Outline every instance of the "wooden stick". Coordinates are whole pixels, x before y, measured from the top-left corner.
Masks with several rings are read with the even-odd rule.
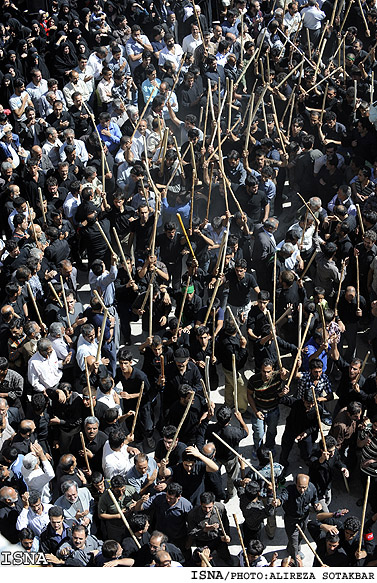
[[[178,213],[176,213],[176,215],[178,219],[182,230],[185,237],[191,253],[194,260],[196,261],[196,258],[190,241],[185,228],[180,214]]]
[[[159,174],[161,176],[163,176],[165,159],[167,146],[167,143],[169,132],[168,128],[165,128],[165,132],[164,133],[162,142],[160,146],[160,154],[161,162]]]
[[[65,292],[64,284],[63,279],[61,274],[60,276],[60,280],[62,291],[63,300],[65,308],[67,319],[67,323],[69,328],[71,328],[70,313],[69,315],[68,305]]]
[[[233,80],[230,81],[230,86],[228,98],[229,99],[228,106],[228,124],[227,128],[229,132],[230,131],[231,125],[231,112],[232,108],[233,92]]]
[[[49,281],[48,284],[52,292],[60,307],[61,309],[63,306],[63,305],[51,281]]]
[[[151,238],[150,247],[150,252],[151,256],[155,256],[155,248],[156,236],[158,220],[159,216],[159,212],[157,208],[157,200],[156,202],[156,206],[154,214],[154,220]]]
[[[251,126],[253,119],[253,109],[254,105],[255,93],[253,92],[252,94],[248,105],[249,109],[248,124],[247,122],[246,137],[244,150],[248,152],[249,143],[250,137],[250,132]]]
[[[323,341],[324,342],[328,342],[328,336],[325,319],[323,307],[321,303],[319,303],[319,308],[321,320],[322,327]]]
[[[239,413],[238,412],[238,376],[236,366],[236,359],[235,354],[232,354],[232,362],[233,382],[233,396],[234,398],[235,412]]]
[[[250,568],[250,565],[244,542],[241,531],[236,514],[233,514],[233,518],[235,523],[239,539],[243,553],[245,561],[246,566]]]
[[[203,394],[206,400],[208,407],[210,407],[210,400],[207,389],[206,383],[201,377],[200,381],[202,386],[203,392]]]
[[[225,441],[217,434],[214,432],[211,434],[214,436],[225,446],[239,459],[246,465],[254,472],[265,482],[270,486],[271,484],[257,469],[240,454]]]
[[[215,501],[214,506],[214,508],[218,518],[220,527],[223,533],[223,536],[226,537],[228,537],[227,536],[222,519],[221,518],[220,514]]]
[[[99,222],[97,221],[96,220],[96,225],[98,228],[111,254],[117,257],[117,255],[113,249],[108,239]]]
[[[300,279],[303,279],[308,271],[316,256],[317,252],[318,251],[314,251],[314,252],[311,257],[309,261],[302,274],[301,275]]]
[[[81,443],[83,450],[85,463],[87,468],[87,471],[90,472],[90,467],[88,457],[86,452],[86,448],[85,443],[84,436],[82,432],[80,432],[80,437]]]
[[[119,514],[124,524],[128,530],[130,534],[138,549],[142,548],[138,540],[132,530],[121,508],[111,489],[109,488],[107,491]]]
[[[237,322],[229,305],[228,304],[227,308],[231,317],[232,320],[236,328],[238,334],[242,337],[242,334],[239,326]]]
[[[127,263],[127,262],[119,237],[115,227],[113,227],[113,231],[114,237],[116,241],[123,264],[126,271],[130,280],[132,280],[132,275]]]
[[[301,67],[301,62],[304,60],[302,59],[286,76],[276,87],[275,85],[275,89],[279,90],[282,85]]]
[[[104,153],[103,143],[99,132],[96,123],[94,114],[88,109],[87,105],[84,100],[82,103],[86,110],[93,123],[94,129],[97,135],[102,154],[101,153],[101,157]],[[106,168],[107,172],[111,172],[110,171],[107,160],[105,155],[105,160]]]
[[[281,359],[280,350],[278,344],[275,327],[272,320],[271,315],[268,309],[267,310],[267,318],[268,318],[271,331],[275,344],[277,356],[279,370],[283,369],[282,368],[282,363]]]
[[[323,450],[325,452],[327,452],[327,450],[324,433],[323,432],[321,418],[320,416],[318,404],[315,392],[315,388],[314,385],[311,385],[312,392],[314,405],[315,405],[317,420],[321,437]]]
[[[95,416],[94,413],[94,408],[92,398],[92,394],[90,380],[89,371],[87,361],[88,356],[84,358],[85,371],[86,379],[88,390],[90,402],[91,416]]]
[[[199,552],[198,555],[201,560],[207,565],[205,566],[212,568],[212,566],[208,559],[207,558],[203,553]]]
[[[335,0],[334,2],[333,9],[329,25],[332,27],[334,22],[336,10],[337,5],[338,1],[339,0]]]
[[[340,278],[336,300],[335,305],[334,311],[337,316],[337,309],[339,301],[343,279],[345,268],[345,262],[343,259],[342,264]]]
[[[359,259],[358,255],[355,256],[356,262],[356,272],[357,296],[357,310],[361,309],[360,308],[360,290],[359,271]]]
[[[285,310],[285,311],[278,319],[275,323],[275,327],[277,327],[284,319],[284,318],[292,312],[292,308],[290,307]]]
[[[100,295],[97,290],[93,290],[93,294],[98,300],[101,306],[101,308],[105,311],[107,308],[103,301],[102,297]]]
[[[325,565],[317,553],[299,525],[297,524],[296,523],[296,527],[299,531],[302,537],[305,541],[309,547],[310,549],[317,559],[321,566],[322,567],[327,567],[327,565]]]
[[[322,124],[324,112],[325,110],[325,106],[327,97],[328,89],[329,84],[327,83],[326,83],[324,95],[323,99],[321,112],[320,117],[320,123]]]
[[[143,302],[140,309],[142,311],[144,311],[146,303],[148,299],[151,287],[150,289],[149,285],[148,288],[143,300]],[[153,283],[154,280],[156,275],[156,271],[153,271],[149,284]]]
[[[273,456],[271,451],[269,451],[269,458],[270,468],[271,480],[273,495],[273,499],[275,502],[277,498],[276,495],[276,489],[275,478],[273,460]]]
[[[367,351],[366,355],[365,356],[359,373],[358,374],[357,379],[356,377],[356,382],[360,382],[359,381],[362,375],[368,360],[370,355],[370,351]]]
[[[32,302],[38,319],[41,327],[44,331],[45,327],[45,326],[42,320],[36,301],[35,297],[33,293],[30,285],[29,282],[26,282],[27,287],[30,298]]]
[[[205,147],[205,142],[207,127],[208,118],[209,100],[209,95],[207,91],[206,107],[205,110],[205,118],[203,132],[203,144]]]
[[[370,32],[366,18],[362,7],[361,0],[358,0],[358,2],[361,14],[364,24],[366,30],[365,35],[366,33],[366,37],[368,37],[370,36]]]
[[[97,362],[100,362],[103,339],[105,331],[106,324],[108,316],[108,310],[106,309],[103,315],[103,317],[100,334],[100,338],[98,342],[97,352],[96,359]]]
[[[151,284],[150,282],[149,287],[150,290],[149,295],[149,315],[148,313],[149,319],[149,326],[148,333],[149,331],[149,336],[150,338],[153,334],[153,283]]]
[[[214,169],[214,165],[212,162],[211,167],[209,179],[209,187],[207,203],[206,211],[206,215],[205,220],[208,221],[209,213],[209,209],[211,197],[212,188],[213,176]]]
[[[243,71],[241,73],[236,81],[235,86],[237,87],[242,79],[245,75],[250,65],[254,60],[259,52],[259,50],[257,51],[255,51],[244,67]],[[266,35],[266,30],[265,33]],[[263,40],[262,43],[263,45]]]
[[[206,390],[209,394],[210,392],[210,378],[209,374],[210,360],[211,360],[210,356],[207,355],[205,358],[205,382]]]
[[[173,137],[174,145],[177,153],[180,169],[181,167],[181,172],[183,175],[184,171],[182,158],[181,156],[175,135],[173,135]]]
[[[349,486],[347,478],[343,472],[341,472],[344,480],[345,486],[347,493],[351,493],[350,492]]]
[[[174,169],[170,178],[168,182],[165,187],[166,191],[168,189],[179,167],[179,165],[177,165],[175,169]],[[184,153],[182,154],[181,159],[184,159],[188,151],[190,146],[188,145]]]
[[[277,254],[275,251],[274,256],[273,277],[273,321],[272,319],[274,326],[276,323],[276,285],[277,265]]]
[[[298,345],[302,344],[301,343],[302,333],[302,324],[303,306],[301,302],[298,307]]]
[[[346,22],[348,17],[348,15],[354,1],[355,0],[350,0],[350,2],[345,13],[345,15],[340,27],[339,30],[338,34],[341,35],[341,33]],[[340,17],[340,13],[339,11],[339,15]]]
[[[211,111],[211,115],[212,121],[215,121],[215,115],[214,110],[213,99],[211,83],[210,79],[208,79],[208,94],[209,106]]]
[[[131,143],[133,139],[143,118],[151,100],[154,93],[154,91],[152,91],[145,105],[141,115],[138,120],[132,134],[130,138]]]
[[[105,156],[103,148],[101,148],[101,165],[102,183],[102,192],[105,193]]]
[[[39,243],[38,245],[37,239],[34,222],[33,221],[32,214],[29,202],[27,200],[28,218],[30,220],[30,224],[34,239],[37,246],[39,249]]]
[[[214,359],[215,355],[215,349],[216,333],[215,335],[216,329],[216,310],[214,307],[213,312],[212,333],[212,359]]]
[[[368,499],[370,484],[370,477],[368,474],[367,479],[366,488],[365,490],[363,507],[362,514],[361,526],[359,536],[358,552],[360,553],[362,545],[365,520],[366,511],[367,507]]]
[[[357,214],[358,216],[360,228],[362,236],[363,238],[365,234],[365,232],[364,225],[362,220],[361,209],[360,211],[360,206],[357,202],[356,204]]]
[[[134,435],[137,419],[143,394],[144,388],[144,381],[142,381],[141,384],[138,398],[136,406],[135,413],[131,429],[131,435]]]
[[[43,198],[42,191],[40,187],[38,187],[39,200],[41,208],[41,210],[43,218],[43,221],[46,225],[46,214],[44,208],[43,202]]]
[[[374,92],[374,71],[372,71],[371,77],[370,94],[370,106],[374,105],[373,104]]]
[[[291,100],[290,112],[288,121],[287,134],[287,140],[289,141],[290,134],[291,128],[292,119],[293,115],[293,111],[295,103],[295,100],[296,96],[294,92],[297,85],[296,84],[292,92],[293,96],[292,101]]]
[[[309,29],[306,27],[307,44],[309,57],[309,60],[313,59],[312,58],[311,46],[310,37]]]
[[[286,385],[289,388],[294,376],[297,364],[299,358],[304,345],[309,328],[311,321],[313,317],[313,313],[309,314],[309,315],[305,330],[302,339],[300,346],[299,346],[297,354],[294,361],[288,381]]]
[[[173,438],[172,443],[169,447],[169,448],[165,457],[166,464],[168,463],[169,457],[172,450],[175,445],[177,438],[185,420],[193,401],[195,396],[195,392],[193,390],[190,397],[190,398],[186,406],[186,408]]]
[[[189,285],[190,287],[190,277],[189,275],[187,282],[182,301],[180,308],[179,314],[176,331],[176,335],[178,335],[179,327],[180,327],[183,313],[184,307],[186,301]]]
[[[270,97],[270,101],[272,106],[274,119],[276,128],[281,145],[283,152],[283,153],[286,157],[286,155],[287,154],[283,138],[282,137],[281,130],[280,128],[275,105],[274,100],[272,93],[271,93]]]
[[[240,59],[241,63],[243,63],[244,53],[244,14],[245,13],[241,12],[241,35],[240,42],[241,46],[240,55]]]
[[[339,67],[336,69],[331,73],[326,76],[312,87],[308,89],[307,94],[309,93],[320,85],[325,81],[334,75],[340,70],[343,68],[341,67]]]

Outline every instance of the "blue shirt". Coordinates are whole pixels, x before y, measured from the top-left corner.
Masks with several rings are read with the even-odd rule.
[[[140,474],[135,466],[127,472],[126,477],[127,483],[135,488],[138,493],[145,486],[148,479],[148,475],[152,474],[154,470],[158,468],[156,461],[152,458],[148,456],[148,468],[146,474]],[[154,487],[155,481],[148,489],[145,493],[154,494]]]
[[[106,145],[110,153],[115,153],[118,149],[118,148],[122,135],[118,125],[115,123],[110,121],[109,128],[111,135],[110,137],[103,134],[102,130],[106,128],[102,128],[101,124],[97,124],[97,129],[99,133],[101,139]]]
[[[188,202],[184,205],[177,205],[173,207],[169,205],[166,198],[162,198],[162,202],[164,215],[164,221],[176,220],[176,215],[178,212],[181,216],[184,225],[187,229],[189,225],[190,206],[191,208],[190,202]]]

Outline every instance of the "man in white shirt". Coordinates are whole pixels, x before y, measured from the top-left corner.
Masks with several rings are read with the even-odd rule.
[[[93,325],[88,323],[82,326],[81,333],[79,337],[77,345],[77,349],[76,360],[80,370],[85,371],[85,358],[88,356],[92,356],[96,357],[97,354],[98,344],[95,334],[95,329]]]
[[[63,87],[63,91],[66,101],[68,107],[71,107],[73,105],[73,101],[72,97],[73,93],[78,92],[82,95],[83,101],[89,101],[90,93],[86,84],[82,79],[81,81],[79,74],[76,70],[72,70],[69,75],[69,82]]]
[[[295,2],[290,2],[288,5],[288,11],[284,14],[283,24],[286,29],[286,34],[290,37],[291,35],[296,33],[300,25],[301,21],[301,16],[298,10],[298,4]]]
[[[103,67],[106,62],[106,58],[108,53],[107,49],[104,47],[100,47],[89,56],[87,64],[93,71],[93,75],[95,80],[99,80],[101,78],[102,72]]]
[[[21,473],[28,490],[35,490],[41,493],[41,502],[49,503],[51,500],[51,495],[49,483],[55,476],[55,474],[51,464],[48,460],[40,444],[36,443],[30,443],[31,452],[25,455],[23,459],[23,464],[21,468]]]
[[[89,95],[93,93],[95,87],[94,76],[94,72],[91,66],[88,66],[88,60],[85,56],[81,56],[78,61],[78,66],[75,70],[79,75],[79,79],[86,84]]]
[[[42,392],[46,393],[46,389],[52,389],[57,386],[61,379],[62,375],[62,365],[60,365],[55,351],[52,346],[51,341],[46,338],[41,338],[37,344],[37,351],[30,359],[28,363],[28,380],[35,392]]]
[[[10,97],[9,101],[9,105],[15,118],[17,122],[22,122],[26,121],[26,117],[25,110],[27,106],[34,107],[33,103],[28,92],[25,89],[25,85],[22,79],[16,79],[14,82],[14,94]]]
[[[158,63],[159,67],[163,67],[166,61],[172,63],[174,71],[178,70],[184,53],[182,48],[179,44],[175,44],[173,35],[170,33],[165,34],[165,41],[166,47],[161,50]]]
[[[73,129],[67,128],[63,133],[65,140],[59,150],[60,160],[63,161],[66,159],[66,155],[64,149],[66,145],[74,145],[76,150],[76,155],[81,161],[85,166],[88,161],[89,157],[85,144],[82,140],[75,139],[75,133]]]
[[[102,461],[102,466],[105,479],[110,479],[116,475],[120,475],[125,476],[129,470],[134,466],[130,458],[130,448],[127,447],[128,443],[133,440],[133,436],[130,435],[126,437],[125,433],[119,429],[115,429],[110,432],[108,441],[104,445]]]
[[[76,189],[71,186],[71,190],[68,194],[63,204],[63,208],[65,216],[71,223],[74,227],[76,224],[75,217],[78,207],[81,203],[81,199],[80,194],[82,186],[79,182]]]
[[[41,532],[46,528],[49,523],[49,517],[48,512],[52,505],[53,504],[43,503],[41,501],[41,496],[39,492],[35,490],[31,490],[30,492],[25,492],[22,496],[23,509],[19,515],[17,520],[16,527],[17,530],[28,527],[34,532],[36,536],[40,536]]]
[[[188,53],[194,54],[195,49],[202,44],[201,36],[198,25],[195,23],[191,23],[191,34],[183,38],[182,45],[183,52]]]
[[[326,17],[325,13],[319,9],[319,6],[316,0],[308,0],[308,7],[302,9],[301,14],[304,28],[308,28],[310,36],[310,40],[313,44],[315,48],[319,41],[321,34],[321,23]]]
[[[48,92],[48,85],[46,80],[42,78],[42,72],[38,69],[32,69],[31,73],[32,81],[26,86],[26,90],[31,98],[37,113],[41,116],[41,111],[40,104],[42,96]]]

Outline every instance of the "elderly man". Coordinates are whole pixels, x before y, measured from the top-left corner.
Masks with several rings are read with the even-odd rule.
[[[91,416],[85,417],[84,426],[84,434],[85,452],[89,462],[91,471],[102,471],[102,454],[104,445],[108,438],[104,432],[99,430],[99,421],[97,417]],[[84,453],[80,436],[76,435],[74,438],[70,449],[76,457],[81,468],[85,471],[86,467],[84,457]]]
[[[39,537],[44,529],[46,528],[49,523],[49,517],[48,512],[52,505],[48,503],[42,503],[41,498],[41,494],[36,490],[31,490],[24,493],[21,498],[22,499],[23,509],[18,517],[16,525],[17,530],[28,527]]]
[[[42,392],[46,394],[56,389],[62,377],[62,364],[59,364],[58,358],[56,353],[52,346],[52,341],[46,338],[43,338],[38,341],[36,354],[31,357],[28,363],[28,380],[32,387],[34,392]]]
[[[18,492],[15,489],[7,487],[0,488],[0,534],[6,538],[10,543],[15,544],[19,541],[18,534],[16,528],[17,519],[22,509],[22,504],[19,498]]]
[[[282,491],[276,501],[271,502],[275,506],[282,506],[285,513],[284,518],[285,528],[288,539],[287,552],[294,560],[297,566],[297,556],[304,558],[300,550],[301,536],[297,527],[298,524],[303,531],[306,528],[309,516],[310,509],[311,505],[317,513],[322,509],[315,486],[310,482],[308,474],[298,474],[296,478],[295,483],[290,485]]]
[[[77,523],[87,527],[89,531],[93,519],[94,499],[87,488],[78,488],[77,483],[72,480],[67,480],[62,484],[61,488],[63,495],[58,498],[55,503],[58,506],[62,508],[64,515],[65,522],[71,527]]]
[[[96,358],[98,346],[98,342],[96,338],[95,331],[93,324],[87,323],[82,326],[81,333],[78,340],[77,347],[76,361],[80,369],[83,371],[85,370],[85,358],[91,356]],[[101,362],[106,365],[109,363],[109,359],[105,358],[101,358]]]
[[[55,477],[55,473],[42,448],[38,443],[35,443],[30,445],[31,452],[25,455],[23,459],[21,471],[24,480],[28,490],[35,490],[41,492],[41,501],[47,503],[51,501],[51,494],[49,484],[51,480]]]

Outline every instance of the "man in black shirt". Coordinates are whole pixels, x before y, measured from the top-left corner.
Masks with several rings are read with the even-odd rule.
[[[319,502],[317,492],[315,487],[309,480],[309,476],[304,474],[298,474],[294,483],[284,489],[276,500],[271,503],[275,506],[282,506],[285,513],[284,518],[285,528],[288,539],[287,552],[294,560],[297,567],[297,554],[302,558],[302,553],[300,553],[301,536],[296,525],[298,524],[304,532],[307,525],[311,505],[317,513],[323,508]]]
[[[326,449],[324,452],[322,440],[318,449],[314,452],[310,459],[309,466],[309,475],[312,482],[316,488],[323,512],[329,512],[328,507],[331,501],[331,489],[333,473],[335,468],[339,469],[347,479],[350,476],[346,466],[341,459],[339,452],[336,447],[336,439],[328,434],[325,439]]]
[[[192,390],[202,395],[201,375],[197,367],[193,362],[189,361],[190,355],[188,349],[184,348],[178,348],[174,354],[174,361],[166,367],[165,374],[166,380],[163,395],[163,407],[165,412],[178,399],[178,388],[184,384],[186,384],[190,386]]]
[[[226,284],[229,289],[228,303],[238,315],[242,323],[246,321],[251,305],[251,299],[252,289],[257,295],[260,291],[259,287],[254,275],[247,273],[247,263],[245,259],[240,259],[235,262],[235,268],[229,272],[226,277]]]
[[[247,348],[247,340],[243,336],[239,337],[234,323],[228,320],[225,324],[218,337],[216,352],[217,357],[222,366],[225,379],[225,404],[231,407],[234,405],[234,383],[232,369],[232,355],[235,354],[235,362],[237,374],[237,390],[239,410],[243,413],[247,410],[247,397],[245,380],[241,372],[246,363],[248,355]]]
[[[150,248],[150,244],[154,221],[154,214],[150,210],[147,204],[141,203],[138,209],[138,218],[130,221],[130,231],[131,233],[129,243],[129,248],[134,243],[134,252],[136,265],[143,262],[143,259],[145,255],[145,251]]]
[[[168,222],[164,224],[164,233],[162,233],[156,237],[156,247],[159,247],[160,251],[160,260],[166,265],[172,283],[173,291],[178,291],[180,285],[182,265],[182,252],[185,242],[180,233],[177,233],[177,225],[173,222]]]

